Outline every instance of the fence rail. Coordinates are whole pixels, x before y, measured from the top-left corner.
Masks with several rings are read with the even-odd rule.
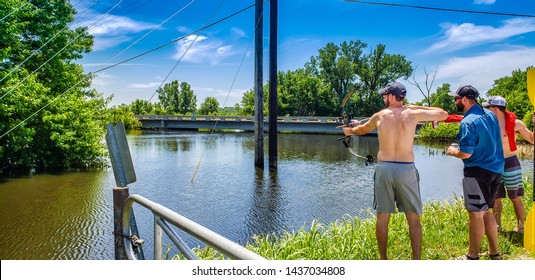
[[[180,229],[199,240],[212,247],[224,255],[233,259],[244,260],[263,260],[264,258],[240,245],[210,230],[195,222],[190,220],[163,206],[139,195],[130,195],[127,199],[123,209],[122,222],[123,234],[126,254],[129,259],[133,260],[137,259],[135,255],[134,248],[136,242],[132,240],[130,230],[130,215],[133,204],[137,203],[153,212],[154,218],[154,257],[157,261],[162,259],[162,241],[163,233],[166,233],[177,247],[187,259],[197,259],[197,257],[186,244],[169,225],[170,224]]]

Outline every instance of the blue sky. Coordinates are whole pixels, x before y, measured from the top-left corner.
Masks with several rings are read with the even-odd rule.
[[[359,40],[368,44],[368,51],[383,43],[388,53],[404,55],[416,68],[415,79],[424,85],[424,68],[431,73],[438,69],[433,91],[444,83],[450,83],[454,89],[464,84],[472,84],[484,95],[492,86],[495,79],[509,75],[513,70],[522,69],[535,64],[535,17],[508,16],[450,12],[366,4],[340,0],[279,0],[278,68],[283,71],[301,68],[329,42],[339,44],[344,41]],[[217,98],[221,106],[231,106],[240,102],[243,92],[254,87],[254,7],[222,22],[193,35],[120,65],[100,72],[93,80],[93,86],[106,96],[115,95],[111,105],[129,104],[136,99],[157,101],[156,89],[162,84],[175,80],[188,82],[196,94],[199,105],[208,96]],[[71,0],[79,14],[74,25],[90,26],[89,32],[95,36],[94,50],[79,61],[87,72],[93,72],[115,63],[129,59],[173,41],[253,4],[255,0],[121,0]],[[535,2],[523,0],[437,0],[427,1],[405,0],[377,0],[377,2],[490,12],[535,15]],[[268,76],[269,16],[269,3],[266,1],[264,23],[264,81]],[[409,103],[423,99],[421,93],[407,81],[400,80],[407,86]]]

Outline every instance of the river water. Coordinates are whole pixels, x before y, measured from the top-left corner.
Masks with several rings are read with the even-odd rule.
[[[352,156],[337,139],[339,135],[278,134],[278,172],[254,168],[254,138],[252,133],[144,132],[127,136],[138,181],[129,185],[130,194],[138,194],[165,206],[242,245],[251,241],[254,234],[271,233],[296,230],[311,223],[315,219],[327,223],[349,216],[365,216],[372,207],[374,166],[365,164],[364,160]],[[111,168],[105,170],[48,174],[38,174],[28,178],[8,179],[0,182],[0,259],[114,259],[112,189],[116,183]],[[415,144],[415,159],[421,180],[421,193],[423,201],[450,200],[461,194],[462,161],[442,154],[443,148],[450,143],[430,145]],[[152,258],[153,215],[149,211],[136,205],[134,209],[141,238],[145,239],[144,251],[147,258]],[[353,137],[352,146],[360,155],[377,155],[377,137]],[[532,160],[522,160],[525,175],[533,173]],[[191,238],[183,236],[190,247],[196,247],[199,243]],[[193,172],[200,160],[200,165],[192,183]],[[268,151],[266,147],[265,154],[267,168]],[[167,239],[163,244],[172,244]]]

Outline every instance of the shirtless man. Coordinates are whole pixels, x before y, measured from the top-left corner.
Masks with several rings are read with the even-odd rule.
[[[517,220],[517,224],[515,231],[523,234],[525,217],[525,209],[521,198],[524,194],[521,166],[516,154],[516,139],[517,133],[521,135],[523,139],[532,144],[534,143],[534,136],[533,132],[529,131],[526,126],[522,121],[517,119],[513,113],[506,110],[506,100],[500,96],[489,97],[488,102],[484,102],[483,106],[495,114],[499,122],[502,143],[505,160],[504,169],[502,180],[503,184],[499,187],[495,197],[494,207],[493,210],[498,228],[498,231],[501,227],[502,199],[507,195],[513,204]]]
[[[417,124],[424,121],[442,121],[448,117],[448,113],[440,108],[416,106],[403,106],[403,101],[407,92],[403,84],[396,82],[391,82],[379,91],[385,101],[385,109],[374,114],[366,123],[353,127],[343,127],[343,131],[346,136],[353,135],[363,135],[377,128],[379,146],[374,181],[374,208],[377,212],[376,229],[376,235],[381,259],[387,259],[388,227],[391,213],[396,213],[396,208],[405,213],[409,229],[413,259],[420,259],[421,253],[422,231],[420,221],[422,210],[419,185],[419,175],[414,163],[413,143]]]

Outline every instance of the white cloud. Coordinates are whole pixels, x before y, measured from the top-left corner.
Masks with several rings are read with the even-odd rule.
[[[108,37],[99,36],[94,38],[94,44],[92,48],[93,51],[99,51],[108,49],[120,45],[121,43],[131,41],[131,37],[126,36]]]
[[[534,65],[535,59],[535,47],[523,47],[514,49],[487,53],[472,57],[460,57],[449,59],[439,66],[438,70],[437,79],[445,83],[450,83],[453,90],[464,84],[473,84],[482,94],[491,88],[495,80],[502,77],[510,76],[513,70],[519,69],[524,70],[529,66]],[[435,84],[439,86],[442,84]]]
[[[497,42],[518,35],[535,31],[535,20],[531,19],[518,18],[504,21],[502,27],[484,26],[479,26],[472,23],[454,24],[443,24],[442,27],[444,34],[437,43],[433,44],[426,52],[437,51],[452,51],[492,42]]]
[[[128,85],[129,88],[133,88],[144,89],[149,88],[154,89],[158,88],[161,84],[161,82],[149,82],[147,83],[133,83]]]
[[[105,73],[100,73],[95,77],[93,77],[92,81],[92,85],[95,86],[108,86],[114,84],[117,78],[117,76],[111,75],[108,74],[104,72]]]
[[[238,28],[232,28],[231,30],[234,37],[237,38],[247,38],[246,32],[242,29]]]
[[[118,16],[114,16],[109,20],[105,18],[99,22],[95,23],[94,26],[91,26],[88,31],[91,34],[97,36],[102,35],[111,36],[118,35],[126,33],[135,33],[146,30],[151,29],[157,26],[149,23],[139,21],[135,21],[127,17]]]
[[[225,45],[222,41],[215,39],[210,39],[205,36],[191,35],[184,39],[177,42],[176,53],[172,58],[179,59],[184,55],[182,61],[198,64],[203,64],[207,63],[213,65],[220,63],[224,59],[234,54],[233,50],[231,45]]]
[[[91,22],[80,23],[76,25],[84,25],[88,27],[88,33],[94,36],[94,42],[93,51],[99,51],[114,47],[124,42],[132,41],[132,35],[147,30],[154,29],[157,25],[145,22],[132,20],[131,18],[120,16],[104,16],[101,14],[91,14],[90,17],[96,19],[95,21]]]
[[[495,0],[474,0],[474,3],[477,4],[484,4],[491,5],[495,3],[497,1]]]
[[[176,28],[179,32],[183,33],[188,34],[192,32],[193,31],[189,28],[184,26],[179,26]]]

